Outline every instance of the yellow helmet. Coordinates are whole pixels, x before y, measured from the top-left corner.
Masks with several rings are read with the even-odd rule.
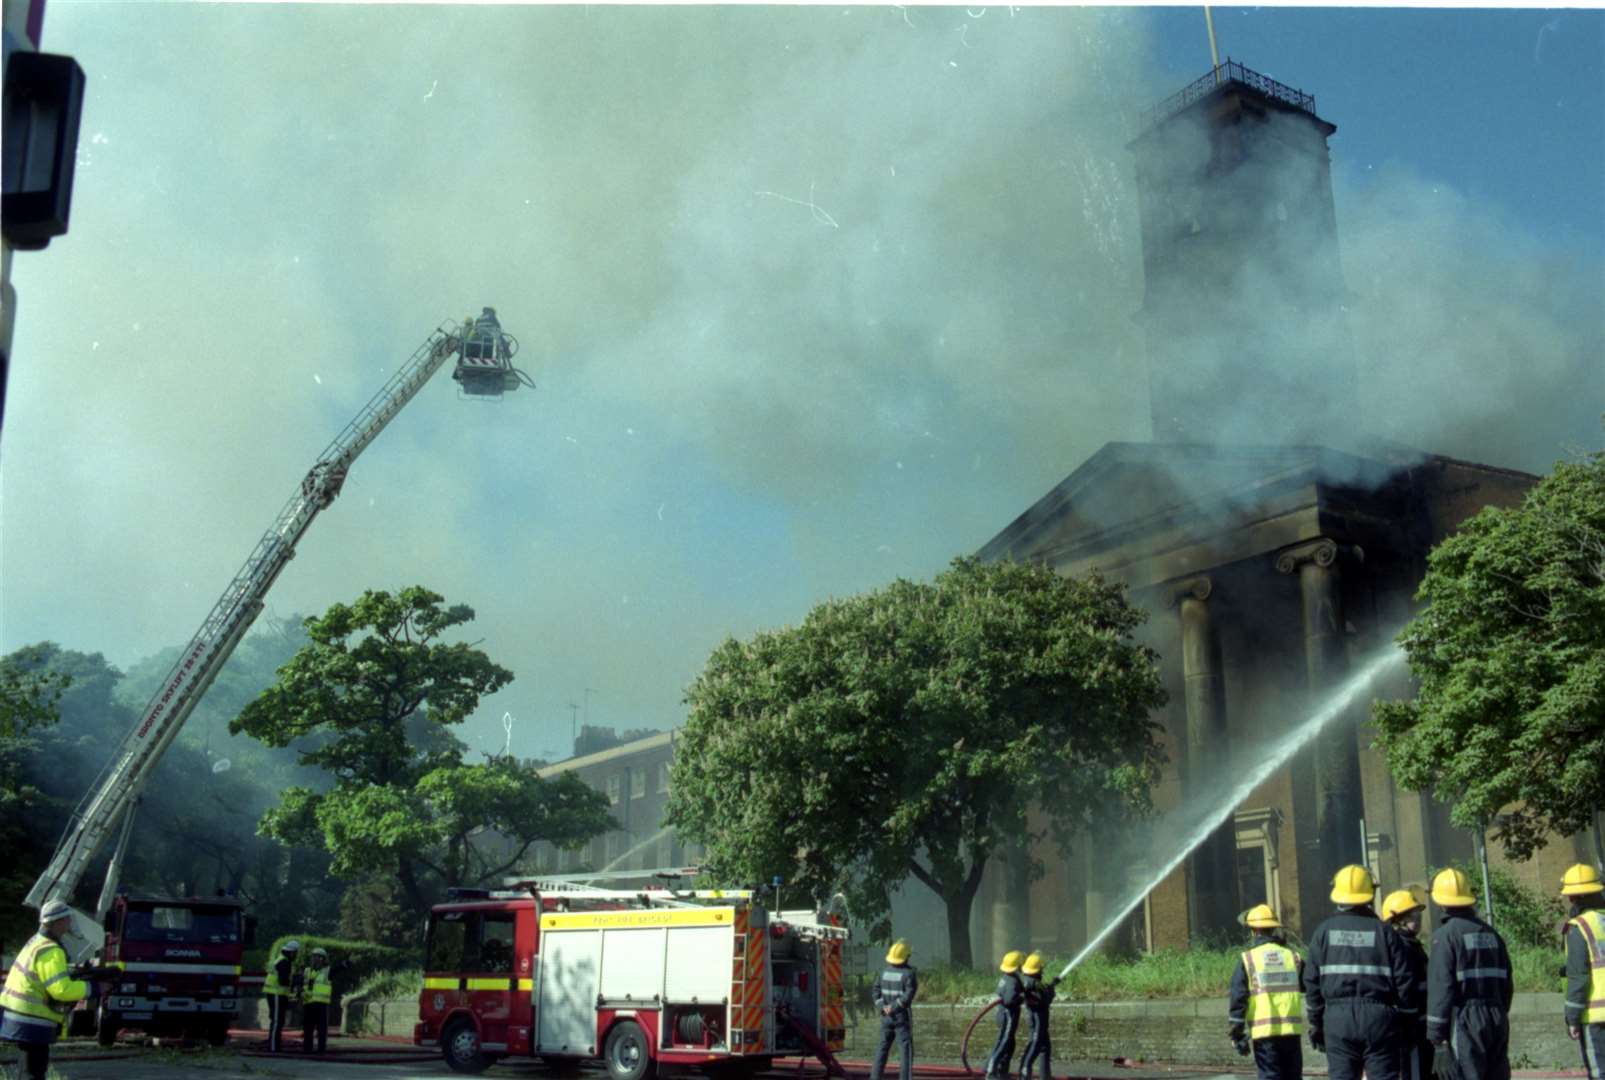
[[[1011,950],[1004,955],[1001,962],[1000,969],[1003,973],[1012,973],[1019,970],[1023,957],[1023,953],[1018,950]]]
[[[1262,903],[1250,909],[1244,914],[1244,921],[1249,927],[1259,929],[1278,928],[1283,926],[1272,909],[1268,904]]]
[[[1431,899],[1441,907],[1465,907],[1474,906],[1477,900],[1467,876],[1460,870],[1451,868],[1440,871],[1433,879],[1431,894]]]
[[[1424,905],[1411,889],[1400,889],[1389,894],[1383,902],[1381,913],[1383,919],[1390,922],[1396,918],[1415,910],[1422,909]]]
[[[1605,886],[1598,871],[1590,865],[1579,863],[1569,868],[1564,874],[1561,893],[1568,896],[1591,894],[1605,892]]]
[[[906,941],[899,939],[889,949],[886,958],[888,963],[898,965],[906,963],[911,955],[911,951]]]
[[[1374,880],[1367,869],[1358,865],[1350,865],[1341,869],[1334,877],[1330,897],[1333,902],[1339,904],[1364,904],[1372,902],[1376,890]]]
[[[1024,975],[1037,975],[1042,971],[1043,965],[1043,958],[1039,952],[1032,952],[1024,961],[1021,970]]]

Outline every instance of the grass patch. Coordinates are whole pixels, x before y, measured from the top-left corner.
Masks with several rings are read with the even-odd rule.
[[[1225,998],[1242,950],[1221,948],[1166,951],[1132,957],[1090,956],[1059,985],[1059,1001],[1107,1001],[1182,998]],[[919,968],[919,1001],[926,1004],[981,1003],[993,995],[999,973],[940,964]],[[1558,974],[1564,958],[1558,949],[1513,946],[1510,953],[1517,992],[1555,992],[1563,989],[1563,980]],[[857,978],[850,994],[865,1011],[870,1008],[869,987],[879,972]],[[1043,969],[1050,977],[1058,974],[1070,957],[1048,957]]]

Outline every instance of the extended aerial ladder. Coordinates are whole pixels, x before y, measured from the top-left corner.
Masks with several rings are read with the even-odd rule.
[[[518,341],[502,330],[492,308],[486,307],[479,318],[440,325],[320,455],[195,634],[71,818],[53,858],[24,901],[38,908],[52,897],[70,902],[91,859],[123,818],[125,823],[97,908],[97,924],[111,905],[138,795],[185,722],[264,606],[265,597],[317,515],[337,497],[354,461],[450,357],[458,357],[453,377],[467,396],[494,396],[532,382],[511,363]]]

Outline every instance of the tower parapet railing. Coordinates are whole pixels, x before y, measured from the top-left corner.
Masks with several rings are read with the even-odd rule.
[[[1139,118],[1139,130],[1145,131],[1184,110],[1196,102],[1230,83],[1237,83],[1257,91],[1265,96],[1288,104],[1314,115],[1316,106],[1314,96],[1281,83],[1238,62],[1229,59],[1210,72],[1157,104],[1141,111]]]

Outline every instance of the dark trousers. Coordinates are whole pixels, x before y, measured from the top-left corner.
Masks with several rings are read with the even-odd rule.
[[[1301,1037],[1297,1035],[1274,1035],[1253,1040],[1252,1045],[1258,1080],[1299,1080],[1302,1076],[1302,1048]]]
[[[1402,1049],[1403,1056],[1400,1071],[1402,1080],[1430,1080],[1433,1076],[1434,1046],[1423,1038],[1412,1038],[1404,1041]]]
[[[327,1050],[328,1032],[328,1015],[329,1005],[325,1003],[304,1003],[302,1008],[303,1012],[303,1052],[324,1054]],[[314,1049],[314,1038],[317,1044]]]
[[[1502,1009],[1474,1001],[1460,1006],[1455,1012],[1450,1039],[1450,1047],[1462,1080],[1510,1080],[1508,1017]]]
[[[1330,1080],[1359,1080],[1363,1073],[1367,1080],[1399,1080],[1402,1027],[1393,1008],[1382,1003],[1363,999],[1344,999],[1328,1003],[1322,1022]]]
[[[1051,1043],[1046,1018],[1039,1024],[1033,1015],[1033,1021],[1022,1059],[1020,1071],[1020,1080],[1029,1080],[1035,1066],[1040,1061],[1043,1080],[1052,1080],[1051,1067]]]
[[[1605,1024],[1598,1023],[1581,1025],[1580,1047],[1587,1076],[1591,1080],[1605,1080]]]
[[[46,1080],[49,1069],[50,1043],[14,1043],[19,1056],[15,1073],[16,1080]]]
[[[281,994],[267,994],[266,999],[269,1012],[269,1033],[268,1046],[269,1052],[276,1053],[280,1052],[282,1036],[286,1015],[287,998]]]
[[[994,1047],[987,1061],[986,1075],[990,1077],[1000,1077],[1008,1075],[1014,1052],[1018,1025],[1018,1013],[1007,1009],[998,1008],[999,1033]]]
[[[899,1067],[899,1080],[911,1080],[913,1047],[910,1015],[904,1010],[890,1016],[882,1015],[880,1040],[870,1073],[870,1080],[881,1080],[893,1041],[897,1042],[900,1056]]]

